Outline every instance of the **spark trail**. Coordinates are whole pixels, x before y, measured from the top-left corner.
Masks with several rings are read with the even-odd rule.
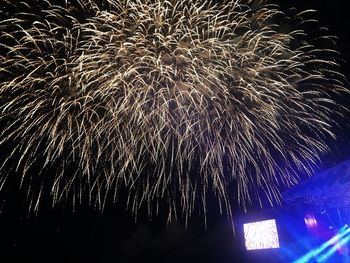
[[[109,194],[116,199],[121,188],[129,192],[128,205],[135,215],[140,208],[146,205],[151,215],[157,211],[159,202],[167,202],[169,209],[169,220],[180,217],[189,218],[194,209],[201,209],[206,213],[207,192],[214,193],[222,210],[230,216],[232,201],[244,205],[265,199],[272,205],[280,199],[279,186],[290,186],[298,182],[298,173],[311,173],[311,167],[328,148],[325,137],[333,136],[331,115],[336,107],[331,95],[344,92],[343,77],[338,71],[338,63],[330,58],[338,55],[333,49],[322,49],[308,43],[306,34],[302,29],[284,33],[275,21],[285,17],[276,6],[260,1],[233,0],[215,4],[207,1],[144,0],[104,1],[81,0],[16,2],[1,0],[2,5],[0,69],[0,120],[3,125],[0,132],[0,145],[13,144],[13,150],[3,158],[0,184],[4,189],[10,173],[6,167],[15,163],[14,169],[22,175],[21,185],[27,189],[32,211],[39,209],[44,190],[48,191],[54,206],[63,200],[81,203],[88,201],[92,205],[102,209]],[[56,171],[49,180],[44,175],[50,168]],[[235,188],[235,196],[228,195],[231,188]],[[41,170],[33,172],[39,164]]]

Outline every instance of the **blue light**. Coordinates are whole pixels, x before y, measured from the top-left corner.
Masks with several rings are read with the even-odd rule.
[[[350,234],[339,241],[336,245],[332,247],[324,254],[318,257],[317,258],[318,262],[324,262],[337,251],[337,249],[343,246],[350,241]]]
[[[327,248],[333,244],[334,244],[340,240],[349,233],[350,233],[350,227],[349,229],[346,225],[339,230],[339,233],[329,240],[317,248],[314,249],[309,252],[293,262],[294,263],[304,263],[308,262],[311,258],[316,257],[321,253],[327,249]],[[332,255],[332,254],[325,253],[329,256],[328,257]],[[348,239],[349,237],[349,236],[345,238],[345,240]],[[345,241],[347,242],[349,240]]]

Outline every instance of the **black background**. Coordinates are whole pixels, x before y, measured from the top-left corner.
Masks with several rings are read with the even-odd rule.
[[[25,194],[14,187],[6,200],[0,200],[0,262],[216,262],[220,263],[229,262],[249,262],[249,256],[244,250],[239,234],[233,235],[232,226],[227,218],[216,213],[209,215],[207,229],[205,229],[202,218],[196,218],[186,227],[181,223],[172,223],[167,226],[165,215],[161,215],[151,220],[145,214],[141,214],[137,222],[131,214],[121,205],[108,205],[104,212],[95,211],[89,207],[78,207],[75,212],[58,207],[53,209],[47,208],[42,210],[36,215],[28,215],[26,207]],[[338,43],[344,62],[342,69],[344,74],[350,79],[350,14],[346,6],[347,0],[282,0],[274,2],[279,4],[286,10],[291,7],[295,7],[299,10],[312,8],[318,11],[315,15],[321,24],[329,28],[331,34],[339,37]],[[350,157],[350,129],[347,120],[343,119],[339,128],[333,128],[338,137],[330,153],[322,157],[322,164],[319,170],[325,169]],[[341,101],[347,105],[349,98],[344,96]],[[241,212],[237,208],[236,219]]]

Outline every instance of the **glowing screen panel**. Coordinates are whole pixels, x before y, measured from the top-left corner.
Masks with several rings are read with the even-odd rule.
[[[268,220],[264,221],[249,223],[243,225],[244,231],[245,242],[245,246],[247,250],[253,250],[264,249],[279,248],[279,242],[276,222],[273,218],[272,220]]]

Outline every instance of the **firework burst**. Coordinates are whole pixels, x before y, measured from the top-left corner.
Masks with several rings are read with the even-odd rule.
[[[102,208],[109,195],[116,199],[122,188],[129,192],[128,205],[135,214],[145,204],[152,215],[162,200],[169,205],[169,219],[185,216],[186,220],[198,205],[206,213],[207,192],[213,192],[226,213],[231,214],[231,203],[237,201],[244,205],[256,200],[267,199],[271,205],[280,197],[278,187],[294,185],[298,180],[298,172],[310,172],[310,167],[327,148],[324,137],[332,135],[330,117],[335,105],[330,94],[343,91],[342,76],[337,73],[337,63],[327,58],[336,55],[334,50],[317,48],[304,41],[305,31],[283,32],[275,22],[285,17],[275,6],[256,1],[233,0],[215,4],[207,1],[144,0],[106,1],[79,0],[28,2],[13,3],[2,0],[1,45],[0,119],[3,126],[0,132],[0,145],[12,144],[13,150],[3,158],[1,185],[5,185],[9,175],[8,166],[15,162],[15,168],[22,176],[21,185],[27,184],[32,209],[37,210],[44,192],[48,191],[54,205],[66,199],[81,203],[87,198],[92,205]],[[51,168],[56,170],[50,178],[42,175]],[[34,177],[31,170],[41,168]]]

